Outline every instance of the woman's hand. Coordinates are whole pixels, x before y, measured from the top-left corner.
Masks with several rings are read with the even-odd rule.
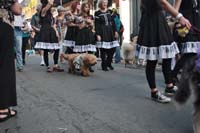
[[[189,30],[191,27],[191,22],[190,24],[189,20],[182,16],[183,17],[178,18],[180,19],[178,20],[181,25],[186,26]]]
[[[49,4],[53,5],[54,4],[54,0],[48,0]]]
[[[97,35],[97,41],[101,41],[101,36],[99,35]]]
[[[118,32],[115,32],[115,35],[114,35],[116,39],[120,36],[119,35]]]

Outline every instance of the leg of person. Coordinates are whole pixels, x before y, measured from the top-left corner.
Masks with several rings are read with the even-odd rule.
[[[96,53],[95,54],[97,58],[101,57],[99,56],[100,54],[99,50],[100,52],[99,48],[96,48]]]
[[[73,48],[71,47],[67,47],[65,53],[66,54],[72,54],[73,52]]]
[[[44,51],[43,50],[39,50],[40,58],[41,56],[41,61],[40,66],[44,66],[45,65],[44,60]]]
[[[113,56],[115,52],[115,49],[117,48],[112,48],[107,50],[107,56],[108,54],[107,59],[107,66],[108,66],[110,70],[114,70],[114,67],[112,65]]]
[[[108,71],[106,60],[106,49],[102,48],[100,48],[101,55],[101,59],[102,61],[101,66],[103,71]]]
[[[23,65],[25,65],[25,61],[26,51],[26,38],[23,38],[22,43],[22,59]]]
[[[155,74],[155,67],[156,69],[157,60],[153,61],[149,60],[147,60],[146,69],[146,76],[149,86],[151,90],[151,98],[156,101],[159,102],[163,103],[167,103],[171,101],[171,99],[161,94],[156,87]]]
[[[48,49],[44,49],[44,61],[47,68],[47,72],[52,72],[52,70],[50,66],[49,65],[49,59],[48,54],[49,50]]]
[[[118,46],[117,48],[116,46],[115,55],[115,63],[120,63],[121,59],[120,52],[120,46]]]
[[[16,64],[18,71],[22,71],[23,70],[22,55],[22,35],[21,31],[15,30],[15,44],[16,58]]]
[[[173,78],[172,74],[171,65],[172,59],[163,59],[162,65],[162,69],[166,85],[165,93],[168,95],[172,96],[173,95],[174,95],[177,89],[174,87],[172,78]]]
[[[63,72],[64,70],[63,68],[62,70],[58,64],[59,54],[59,49],[56,49],[54,52],[53,58],[54,62],[54,65],[53,70],[57,72]]]

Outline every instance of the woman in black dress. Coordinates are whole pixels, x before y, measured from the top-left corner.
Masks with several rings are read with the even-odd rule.
[[[73,53],[73,49],[75,45],[75,39],[77,35],[78,24],[75,22],[75,18],[76,18],[80,11],[80,2],[73,2],[71,6],[71,12],[67,13],[66,18],[67,26],[67,30],[63,46],[66,46],[67,48],[65,52],[66,53],[70,54]]]
[[[89,3],[83,3],[81,7],[81,14],[76,18],[80,20],[79,27],[77,30],[77,35],[75,41],[75,46],[73,50],[76,53],[92,53],[96,52],[95,40],[95,36],[93,24],[93,17],[94,16],[90,15],[90,7]]]
[[[182,25],[186,25],[189,29],[191,25],[188,20],[187,20],[170,5],[167,1],[168,0],[142,0],[142,5],[141,7],[142,11],[142,15],[140,23],[140,29],[138,37],[138,40],[137,51],[139,59],[147,60],[146,71],[146,76],[149,86],[151,90],[151,95],[152,99],[158,102],[161,102],[166,103],[171,101],[171,99],[165,96],[159,92],[156,86],[155,77],[155,70],[157,62],[160,58],[162,61],[162,69],[165,80],[166,86],[165,92],[168,94],[172,95],[176,92],[175,91],[172,81],[171,63],[171,59],[175,57],[175,55],[180,52],[179,51],[176,43],[174,42],[168,26],[166,20],[162,11],[163,9],[169,12],[172,16],[177,18],[177,19]]]
[[[188,34],[184,37],[178,36],[177,32],[175,32],[174,36],[175,40],[178,44],[180,49],[181,57],[176,64],[174,69],[173,71],[175,82],[177,82],[177,75],[187,61],[195,56],[196,56],[197,50],[199,47],[200,49],[200,33],[196,33],[195,29],[192,28]],[[177,0],[175,4],[175,8],[180,11],[183,15],[183,16],[187,18],[195,28],[200,29],[200,14],[199,12],[200,4],[199,0]]]
[[[44,58],[45,64],[47,67],[47,72],[54,72],[52,71],[60,72],[65,71],[59,67],[58,64],[59,52],[60,46],[58,42],[58,35],[56,31],[56,24],[55,19],[51,11],[52,6],[54,2],[54,0],[41,0],[42,5],[42,9],[40,13],[40,19],[41,27],[39,35],[38,40],[36,43],[35,48],[39,49],[43,49],[44,51]],[[49,65],[48,53],[53,50],[54,52],[53,59],[54,61],[54,63],[53,70]]]
[[[97,40],[96,45],[97,48],[100,48],[100,55],[102,60],[102,64],[101,64],[103,72],[104,71],[108,71],[108,67],[111,70],[113,70],[112,61],[115,50],[115,48],[119,46],[119,42],[117,41],[118,35],[114,25],[114,21],[111,16],[112,12],[112,11],[107,8],[108,4],[108,0],[100,0],[98,4],[100,9],[101,10],[96,11],[95,14],[95,28]]]
[[[15,71],[14,54],[14,30],[10,22],[14,20],[8,20],[8,18],[12,18],[12,17],[10,13],[8,15],[8,10],[10,10],[16,14],[14,15],[20,15],[22,10],[21,11],[21,7],[17,1],[13,0],[8,0],[6,1],[0,1],[0,50],[0,99],[0,122],[1,122],[5,121],[14,116],[16,116],[17,112],[12,109],[12,110],[9,108],[17,105],[16,86],[16,78]]]

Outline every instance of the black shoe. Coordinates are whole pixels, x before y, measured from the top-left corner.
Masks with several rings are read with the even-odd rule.
[[[163,103],[167,103],[171,102],[171,99],[170,98],[165,96],[159,92],[154,92],[156,93],[151,93],[151,96],[152,100],[156,101],[157,102]]]
[[[110,71],[106,68],[102,68],[103,71]]]
[[[93,73],[95,71],[90,67],[89,66],[89,71]]]
[[[173,87],[166,87],[165,92],[165,94],[169,96],[173,96],[176,92],[178,88],[175,86],[171,86]]]
[[[26,65],[25,60],[23,60],[23,65]]]
[[[107,67],[111,70],[114,70],[114,67],[113,66],[109,66]]]

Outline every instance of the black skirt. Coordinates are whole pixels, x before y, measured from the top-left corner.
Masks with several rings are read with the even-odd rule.
[[[170,58],[174,58],[177,53],[179,53],[179,51],[177,45],[173,40],[173,38],[168,25],[162,12],[163,11],[159,11],[157,12],[152,13],[146,14],[148,13],[143,13],[141,19],[140,24],[140,28],[138,38],[138,44],[136,50],[136,55],[137,55],[139,59],[150,60],[166,59]]]
[[[186,17],[190,22],[194,28],[192,26],[192,28],[189,32],[185,37],[180,37],[176,31],[175,29],[174,31],[174,38],[178,45],[181,53],[197,53],[198,48],[200,48],[200,32],[195,30],[196,28],[199,29],[200,29],[200,15],[199,11],[194,10],[196,9],[190,9],[192,10],[183,11],[179,11],[183,13],[184,17]]]
[[[47,25],[43,25],[40,30],[39,36],[38,37],[38,41],[36,43],[35,48],[38,49],[47,49],[51,50],[60,49],[60,46],[58,42],[58,37],[57,37],[55,29],[52,27],[50,26],[52,25],[45,24]]]
[[[6,23],[5,23],[0,19],[0,60],[0,109],[5,109],[12,106],[16,106],[17,105],[16,86],[16,75],[15,71],[14,54],[14,45],[13,47],[14,41],[14,31],[12,27]]]
[[[119,46],[119,42],[114,36],[112,25],[102,25],[104,24],[100,25],[99,29],[100,31],[101,41],[99,42],[98,40],[96,43],[96,47],[99,48],[109,49],[114,48]]]
[[[80,52],[78,53],[89,52],[96,52],[95,40],[95,36],[93,32],[88,28],[84,27],[86,28],[80,29],[77,30],[77,35],[75,41],[75,45],[73,49],[74,52]]]
[[[75,45],[75,41],[77,34],[77,29],[79,28],[72,26],[67,28],[67,32],[65,37],[63,46],[72,47],[76,46]]]

